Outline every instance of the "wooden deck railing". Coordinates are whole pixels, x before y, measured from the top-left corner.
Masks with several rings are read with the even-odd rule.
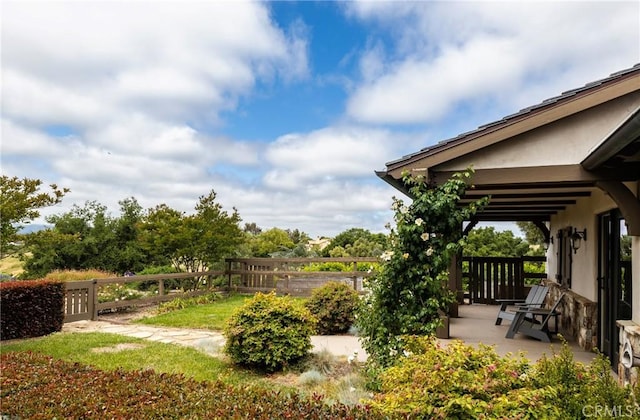
[[[526,272],[524,262],[541,263],[547,262],[545,257],[522,256],[524,257],[463,257],[463,278],[468,281],[470,303],[478,303],[495,304],[496,299],[525,299],[528,289],[525,279],[541,280],[547,278],[547,273]]]

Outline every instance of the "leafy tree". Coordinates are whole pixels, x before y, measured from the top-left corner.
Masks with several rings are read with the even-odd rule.
[[[289,252],[295,248],[295,245],[287,231],[277,228],[272,228],[250,239],[250,251],[252,256],[259,257],[268,257],[275,253]]]
[[[326,248],[322,251],[324,256],[341,257],[339,256],[378,257],[388,246],[388,239],[386,235],[382,234],[373,234],[368,230],[361,228],[351,228],[337,235]]]
[[[212,190],[208,195],[200,197],[199,201],[195,207],[196,212],[192,215],[186,215],[163,204],[149,211],[142,224],[141,239],[143,248],[149,252],[154,252],[154,265],[161,265],[163,258],[167,258],[175,268],[191,272],[206,271],[214,267],[226,256],[232,255],[243,240],[243,233],[239,226],[241,219],[235,208],[231,214],[223,210],[221,205],[216,202],[216,193]],[[198,281],[190,287],[198,287]]]
[[[453,298],[452,292],[447,287],[448,273],[451,257],[462,248],[462,224],[486,204],[487,199],[481,199],[463,206],[459,205],[472,173],[468,170],[457,174],[441,186],[430,185],[421,177],[404,176],[403,181],[413,199],[411,205],[405,205],[402,200],[394,199],[396,229],[391,231],[391,251],[382,255],[385,261],[378,274],[371,279],[368,285],[370,291],[357,322],[362,334],[362,343],[373,364],[385,367],[393,362],[396,354],[401,354],[405,347],[405,335],[431,335],[440,324],[440,312],[446,311]]]
[[[50,184],[51,192],[39,192],[42,181],[35,179],[2,176],[0,178],[0,257],[9,251],[9,245],[15,241],[17,232],[26,224],[40,216],[39,209],[60,203],[64,195],[70,191],[66,188],[61,189],[55,184]]]
[[[306,245],[310,239],[309,235],[306,233],[297,229],[292,230],[290,229],[286,229],[285,231],[289,236],[294,245],[300,245],[298,244]]]
[[[510,231],[496,231],[494,227],[485,227],[472,229],[466,238],[462,253],[466,256],[484,256],[507,257],[520,257],[527,254],[530,248],[528,243],[522,239],[517,237]]]
[[[257,235],[261,233],[262,229],[254,222],[250,223],[245,223],[243,230],[246,233],[248,233],[252,235]]]
[[[542,246],[544,242],[544,236],[542,232],[536,225],[531,222],[520,221],[516,223],[519,228],[524,234],[527,242],[532,245],[538,245]]]
[[[112,272],[138,271],[143,269],[149,259],[146,253],[142,250],[138,241],[138,226],[141,215],[141,209],[135,198],[120,201],[122,216],[116,219],[109,215],[105,206],[95,201],[86,202],[83,207],[74,205],[70,211],[62,214],[49,216],[46,220],[54,226],[50,229],[25,236],[26,249],[31,252],[25,259],[26,275],[30,277],[40,277],[55,269],[97,269]]]

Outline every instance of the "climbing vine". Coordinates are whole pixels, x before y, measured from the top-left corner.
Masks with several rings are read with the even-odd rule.
[[[487,204],[488,197],[461,206],[460,201],[467,188],[473,173],[472,168],[453,175],[446,183],[439,185],[428,184],[422,176],[403,175],[403,182],[413,200],[409,205],[396,197],[393,204],[395,227],[391,229],[391,249],[382,255],[384,262],[378,275],[371,279],[368,284],[369,293],[356,321],[362,335],[362,343],[373,362],[383,367],[391,364],[398,353],[404,351],[403,336],[433,334],[440,323],[440,313],[445,312],[455,296],[447,287],[449,265],[452,257],[463,246],[462,224]]]

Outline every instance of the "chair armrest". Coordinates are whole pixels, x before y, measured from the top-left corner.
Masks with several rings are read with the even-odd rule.
[[[526,302],[525,300],[519,299],[496,299],[495,301],[498,303],[502,304],[513,305],[525,304]]]
[[[549,310],[551,309],[539,308],[520,308],[513,311],[516,313],[526,313],[536,315],[547,315],[552,314],[554,315],[559,314],[561,313],[555,310],[553,311]]]

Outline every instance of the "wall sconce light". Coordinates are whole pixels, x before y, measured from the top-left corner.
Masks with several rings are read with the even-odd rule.
[[[550,236],[545,237],[544,241],[542,245],[545,252],[548,251],[549,247],[553,244],[553,236],[549,235]]]
[[[582,240],[586,241],[586,228],[582,231],[578,231],[574,228],[573,232],[570,236],[571,246],[574,251],[574,254],[578,252],[576,251],[580,248]]]

